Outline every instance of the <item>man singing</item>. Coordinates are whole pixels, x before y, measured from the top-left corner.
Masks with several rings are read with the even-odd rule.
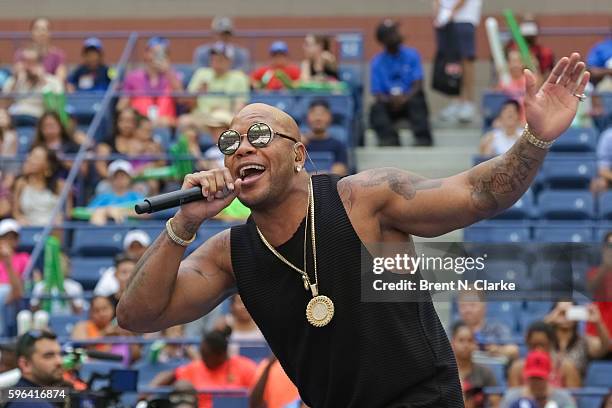
[[[248,105],[235,116],[231,128],[220,136],[218,146],[225,155],[226,168],[186,175],[182,189],[201,186],[205,200],[183,205],[142,258],[118,306],[119,325],[134,331],[154,331],[200,318],[236,289],[289,377],[296,384],[304,402],[314,408],[367,407],[463,407],[456,364],[448,340],[431,302],[362,302],[360,286],[361,249],[366,242],[410,242],[412,235],[430,237],[440,235],[492,216],[509,207],[526,192],[553,141],[570,125],[589,78],[577,53],[561,59],[539,91],[533,73],[526,71],[525,109],[528,125],[522,136],[508,152],[460,174],[439,180],[428,180],[397,169],[374,169],[344,178],[328,175],[310,176],[303,170],[306,154],[296,122],[284,112],[263,104]],[[253,212],[246,224],[229,229],[209,239],[181,262],[186,247],[193,241],[201,224],[223,210],[236,196]]]

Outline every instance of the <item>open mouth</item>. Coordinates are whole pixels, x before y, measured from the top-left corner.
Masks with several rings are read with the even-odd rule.
[[[242,166],[239,170],[239,176],[243,181],[245,183],[249,183],[253,182],[261,176],[264,172],[266,170],[264,166],[259,165],[255,164],[247,164],[249,165]]]

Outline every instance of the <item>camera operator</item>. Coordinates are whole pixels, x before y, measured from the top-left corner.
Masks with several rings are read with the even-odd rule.
[[[63,381],[64,370],[62,364],[61,348],[54,333],[46,330],[31,330],[20,336],[17,342],[17,364],[21,371],[21,377],[19,381],[14,387],[18,388],[66,387],[67,384]],[[48,408],[61,407],[65,406],[65,402],[47,402],[43,400],[37,400],[34,402],[9,402],[6,407],[17,408],[15,407]]]

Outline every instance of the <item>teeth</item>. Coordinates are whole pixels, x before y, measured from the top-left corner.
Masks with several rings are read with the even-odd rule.
[[[240,169],[240,176],[243,177],[245,176],[245,170],[252,169],[264,171],[265,169],[266,168],[260,165],[250,164],[252,165],[246,165]]]

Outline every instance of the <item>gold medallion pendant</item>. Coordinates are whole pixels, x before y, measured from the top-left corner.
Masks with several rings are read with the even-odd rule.
[[[319,295],[312,298],[309,302],[306,309],[306,316],[308,321],[315,327],[322,327],[328,324],[332,320],[334,313],[334,305],[332,301],[329,297],[323,295]]]

